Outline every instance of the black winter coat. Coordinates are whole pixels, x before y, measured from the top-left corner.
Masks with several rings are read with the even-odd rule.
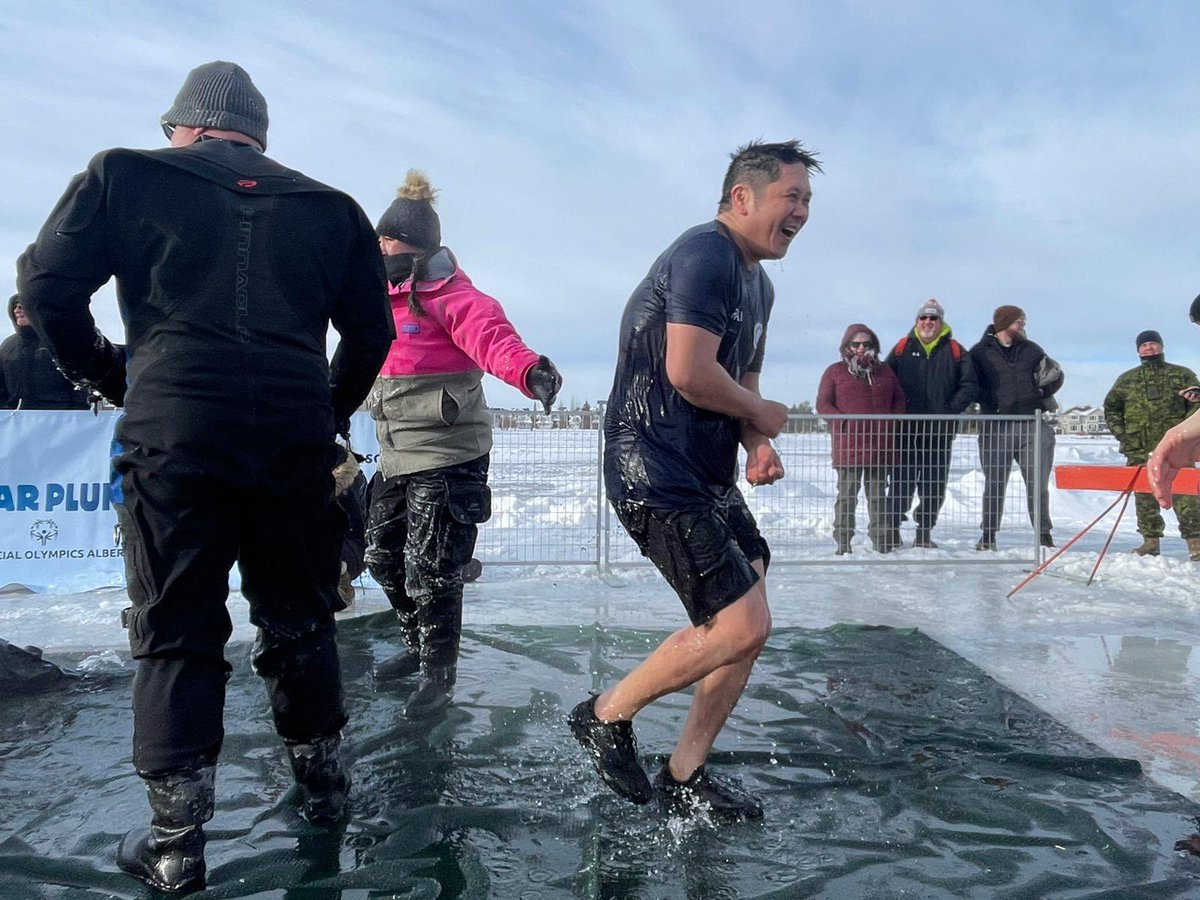
[[[917,415],[958,415],[977,399],[978,390],[974,368],[967,350],[959,344],[959,359],[955,357],[951,332],[947,329],[940,337],[931,354],[927,355],[918,337],[912,331],[905,337],[902,353],[896,354],[899,344],[890,351],[886,360],[896,373],[906,397],[908,414]]]
[[[1055,379],[1040,388],[1037,381],[1038,370],[1044,360],[1049,360],[1044,350],[1036,343],[1027,339],[1015,341],[1010,347],[1004,347],[995,336],[993,329],[989,324],[981,340],[969,350],[978,383],[981,411],[988,414],[1027,415],[1056,407],[1050,399],[1062,386],[1064,377],[1059,370]]]
[[[32,327],[24,326],[0,344],[0,409],[86,409],[88,404],[85,392],[76,389],[56,367],[50,352],[42,343]]]
[[[255,483],[286,469],[287,447],[333,441],[335,420],[347,419],[365,397],[394,336],[381,256],[372,226],[352,198],[282,166],[246,145],[211,139],[185,147],[149,151],[117,149],[101,152],[72,182],[35,241],[18,261],[18,290],[26,312],[66,372],[76,381],[114,381],[111,370],[127,367],[126,411],[116,430],[120,443],[170,453],[177,469],[217,475],[238,483]],[[120,355],[96,332],[89,308],[91,295],[114,275],[128,350]],[[330,369],[326,354],[326,332],[331,321],[342,337]]]

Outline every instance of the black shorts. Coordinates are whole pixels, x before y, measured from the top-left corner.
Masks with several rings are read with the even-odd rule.
[[[719,611],[742,597],[760,578],[750,563],[760,558],[767,567],[770,556],[769,549],[740,493],[733,490],[726,499],[699,506],[671,509],[654,508],[635,503],[615,502],[614,508],[621,523],[637,544],[641,553],[652,561],[679,596],[693,625],[701,625],[712,619]]]

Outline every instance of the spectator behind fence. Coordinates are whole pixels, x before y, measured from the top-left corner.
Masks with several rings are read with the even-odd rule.
[[[129,641],[138,666],[133,682],[133,763],[147,788],[152,827],[127,834],[116,855],[119,867],[160,890],[186,892],[206,883],[204,823],[213,816],[216,762],[223,742],[223,708],[230,665],[223,656],[233,626],[226,606],[230,567],[238,563],[251,620],[259,630],[251,661],[266,683],[276,730],[285,741],[304,817],[325,824],[342,817],[350,784],[339,758],[340,732],[346,721],[334,622],[343,516],[334,502],[335,437],[365,397],[393,337],[381,262],[370,224],[352,198],[266,158],[267,102],[240,66],[218,60],[192,69],[161,124],[170,148],[102,151],[74,181],[17,267],[19,291],[33,321],[68,376],[126,409],[116,426],[114,495],[127,572]],[[122,352],[97,331],[89,307],[93,293],[115,274],[129,350]],[[331,368],[325,353],[330,321],[341,335]]]
[[[1039,414],[1037,421],[982,421],[979,434],[979,453],[985,479],[981,535],[975,550],[992,551],[996,549],[996,534],[1002,520],[1005,496],[1012,463],[1015,459],[1025,482],[1030,521],[1036,525],[1040,521],[1039,543],[1045,547],[1054,547],[1049,507],[1049,484],[1055,441],[1053,428],[1039,413],[1058,408],[1053,396],[1065,381],[1061,368],[1040,346],[1026,338],[1026,314],[1017,306],[1006,305],[996,308],[992,324],[987,327],[981,340],[969,351],[977,375],[981,413],[1024,417]],[[1035,431],[1040,440],[1040,460],[1035,471]]]
[[[919,307],[914,328],[893,347],[887,358],[903,389],[909,415],[959,415],[976,399],[978,394],[974,367],[965,348],[953,338],[942,307],[936,299],[930,299]],[[914,493],[920,498],[913,517],[917,526],[913,547],[931,549],[938,547],[931,536],[944,501],[953,444],[959,425],[952,421],[905,420],[900,424],[897,435],[897,464],[892,474],[888,497],[892,527],[891,542],[902,547],[899,529],[901,519],[911,506]]]
[[[69,381],[56,366],[51,353],[30,323],[19,297],[15,294],[8,303],[8,313],[16,333],[0,343],[0,409],[87,409],[88,395]]]
[[[1129,466],[1144,465],[1155,446],[1170,428],[1180,423],[1200,407],[1196,402],[1190,402],[1184,395],[1197,383],[1196,375],[1190,368],[1165,362],[1162,339],[1158,331],[1146,330],[1137,335],[1135,343],[1140,365],[1119,375],[1104,401],[1105,421],[1117,440]],[[1141,556],[1158,556],[1165,527],[1159,507],[1152,494],[1139,492],[1135,497],[1138,530],[1144,540],[1133,552]],[[1200,561],[1200,497],[1180,495],[1172,499],[1181,534],[1187,544],[1191,561]]]
[[[376,230],[387,273],[396,336],[368,402],[380,445],[379,467],[369,489],[367,564],[400,619],[405,648],[379,664],[375,675],[383,680],[420,673],[420,680],[406,702],[405,715],[413,719],[434,714],[449,703],[455,680],[462,621],[463,567],[471,560],[480,524],[490,517],[490,491],[487,478],[493,430],[481,383],[484,370],[541,402],[547,415],[563,381],[551,361],[525,346],[498,301],[478,290],[441,241],[440,220],[434,208],[435,192],[422,172],[410,170],[398,195],[379,220]]]
[[[851,542],[855,532],[855,513],[860,485],[865,493],[869,517],[868,534],[874,548],[883,554],[899,546],[893,539],[887,499],[888,474],[896,462],[893,421],[878,419],[835,419],[830,422],[833,466],[837,475],[837,496],[835,501],[833,530],[837,556],[851,553]],[[822,375],[816,399],[816,410],[821,415],[903,414],[907,407],[900,383],[891,367],[881,362],[879,341],[875,333],[865,325],[855,323],[846,328],[840,346],[840,361],[829,366]]]

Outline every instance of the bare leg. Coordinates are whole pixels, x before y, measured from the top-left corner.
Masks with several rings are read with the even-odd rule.
[[[616,685],[597,699],[595,709],[597,717],[604,721],[631,719],[643,707],[657,698],[692,685],[697,685],[688,717],[671,762],[672,774],[681,773],[689,775],[702,763],[744,689],[754,662],[766,641],[771,624],[761,560],[753,563],[761,578],[743,597],[724,609],[706,625],[688,627],[673,634],[644,661]]]

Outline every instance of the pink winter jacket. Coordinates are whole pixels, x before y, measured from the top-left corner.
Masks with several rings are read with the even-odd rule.
[[[469,461],[491,451],[491,419],[480,383],[484,370],[532,397],[525,384],[526,375],[538,360],[538,354],[525,345],[496,299],[476,289],[447,248],[442,248],[430,258],[427,268],[429,278],[415,285],[425,315],[417,316],[408,307],[411,280],[389,289],[396,335],[368,401],[380,444],[380,469],[387,478]]]

